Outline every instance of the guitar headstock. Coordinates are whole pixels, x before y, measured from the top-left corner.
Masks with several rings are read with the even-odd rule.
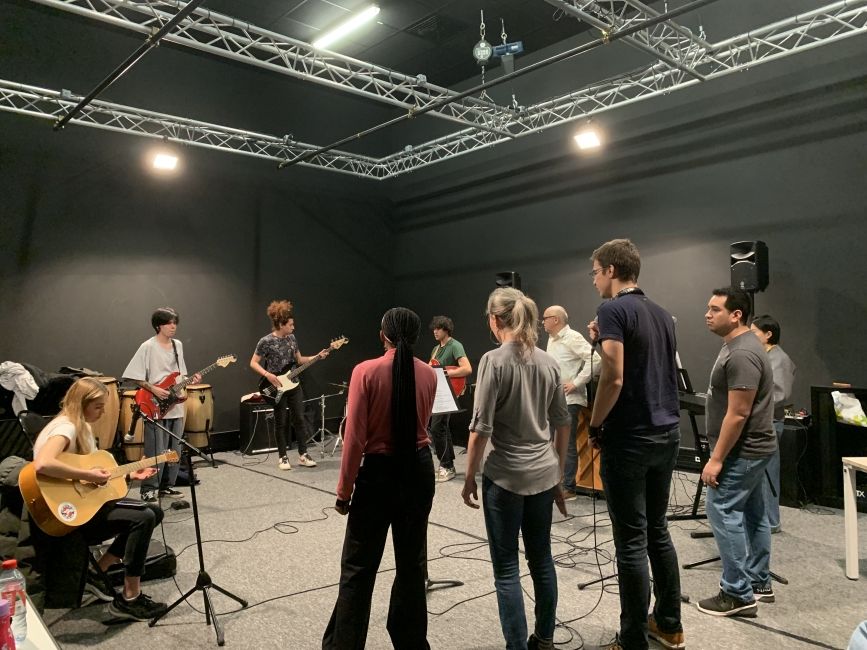
[[[170,463],[175,463],[179,462],[179,455],[177,451],[173,450],[167,450],[164,452],[165,458],[165,462]]]
[[[336,350],[349,342],[348,338],[342,335],[341,336],[331,341],[330,346],[329,346],[332,350]]]
[[[221,357],[216,360],[215,364],[223,368],[226,367],[232,363],[236,362],[237,358],[235,354],[226,355]]]

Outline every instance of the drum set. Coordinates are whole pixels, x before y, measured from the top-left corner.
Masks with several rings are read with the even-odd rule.
[[[130,442],[123,439],[129,431],[132,421],[136,390],[121,390],[116,378],[104,376],[96,378],[110,389],[104,415],[91,427],[100,449],[110,449],[121,439],[124,454],[129,462],[139,461],[143,455],[144,444],[143,439],[144,423],[140,418],[137,422]],[[210,447],[210,434],[214,416],[214,404],[212,387],[208,384],[192,384],[186,387],[184,434],[190,444],[201,449]]]
[[[339,388],[338,392],[330,394],[323,394],[317,397],[308,399],[304,403],[319,402],[319,413],[320,425],[316,432],[306,442],[315,446],[319,449],[322,459],[328,453],[327,448],[329,444],[333,444],[329,455],[333,457],[337,450],[343,443],[344,430],[347,414],[347,400],[344,400],[343,411],[336,435],[326,427],[326,400],[330,398],[344,395],[349,386],[346,382],[338,383],[329,382],[329,385]]]

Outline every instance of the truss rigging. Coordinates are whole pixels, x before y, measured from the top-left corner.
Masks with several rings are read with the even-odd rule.
[[[642,100],[776,60],[849,37],[867,34],[867,0],[845,0],[715,43],[709,43],[669,20],[633,37],[643,50],[652,52],[660,61],[638,70],[601,81],[516,112],[483,102],[449,104],[450,118],[471,126],[439,138],[410,147],[378,159],[332,149],[300,164],[379,180],[388,178],[620,106]],[[74,122],[88,126],[160,138],[277,161],[295,158],[319,149],[315,145],[291,141],[287,138],[250,132],[98,100]],[[265,67],[294,65],[292,75],[362,94],[374,95],[397,105],[419,107],[457,93],[389,70],[330,53],[317,53],[308,45],[268,32],[274,52],[259,61],[247,61]],[[591,16],[595,27],[611,32],[659,14],[636,0],[544,0],[578,17]],[[264,52],[268,49],[243,40],[265,35],[252,33],[249,25],[224,16],[198,10],[190,20],[200,21],[196,29],[208,25],[211,40],[192,46],[205,51],[226,46],[226,56],[244,60],[251,51]],[[78,99],[53,91],[0,80],[0,109],[54,119]],[[98,5],[107,8],[100,19],[132,28],[125,12],[139,14],[156,11],[155,6],[183,6],[174,0],[158,2],[154,0],[32,0],[90,16]],[[153,16],[137,25],[136,31],[148,31],[167,18]],[[182,36],[175,34],[166,39],[182,43]],[[196,30],[184,25],[184,36]],[[238,29],[230,38],[226,28]],[[216,18],[224,27],[209,23]]]

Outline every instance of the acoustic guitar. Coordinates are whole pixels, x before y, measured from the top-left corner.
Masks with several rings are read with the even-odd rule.
[[[235,355],[226,355],[219,358],[212,364],[179,382],[177,380],[180,374],[177,370],[154,385],[168,391],[169,395],[164,399],[158,398],[147,389],[141,388],[136,391],[135,401],[143,414],[153,419],[162,419],[169,410],[176,404],[187,400],[185,388],[194,381],[192,377],[196,374],[203,376],[218,367],[224,368],[237,360]]]
[[[447,375],[447,378],[451,386],[455,396],[458,397],[464,394],[466,387],[466,377],[456,377]],[[440,362],[436,359],[431,359],[429,363],[432,367],[441,367]],[[454,370],[459,369],[459,366],[446,366],[446,370]]]
[[[63,479],[37,474],[33,461],[21,469],[19,477],[19,488],[31,517],[44,532],[55,537],[64,536],[90,520],[105,503],[125,497],[128,491],[125,476],[132,472],[162,463],[176,463],[179,459],[178,452],[170,450],[158,456],[119,466],[108,451],[100,450],[86,455],[80,454],[62,453],[57,456],[59,460],[79,469],[91,469],[100,468],[110,471],[111,477],[103,486],[79,480]]]
[[[279,402],[283,394],[297,387],[300,382],[295,380],[299,375],[308,368],[321,359],[318,355],[290,371],[285,367],[276,378],[280,384],[279,388],[276,387],[263,376],[259,383],[259,389],[261,396],[270,401]],[[349,342],[348,337],[342,336],[331,341],[329,346],[332,350],[336,350]]]

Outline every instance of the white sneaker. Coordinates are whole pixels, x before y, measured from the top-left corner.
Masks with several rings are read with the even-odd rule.
[[[281,456],[278,463],[278,468],[281,470],[291,470],[291,465],[288,459],[288,456]]]
[[[455,468],[448,468],[440,467],[435,477],[435,482],[445,482],[451,480],[456,477],[456,472]]]
[[[306,467],[316,467],[317,463],[311,458],[309,454],[305,453],[305,454],[299,456],[299,460],[298,461],[299,465]]]

